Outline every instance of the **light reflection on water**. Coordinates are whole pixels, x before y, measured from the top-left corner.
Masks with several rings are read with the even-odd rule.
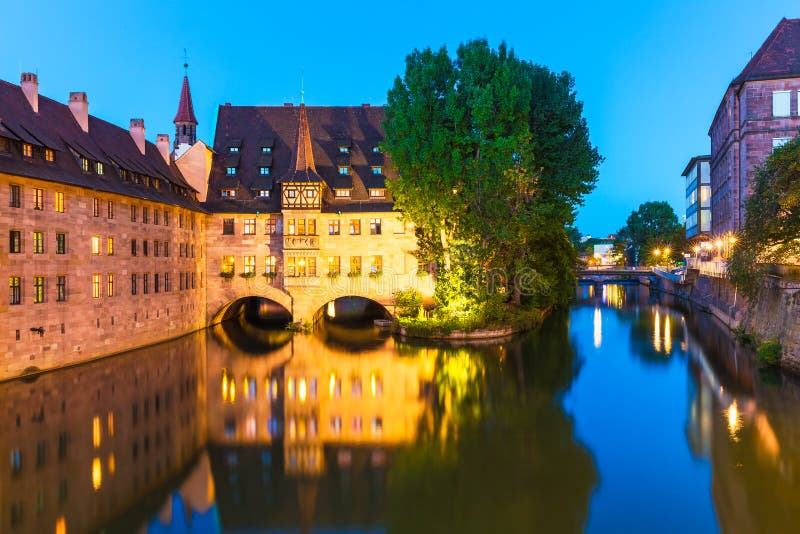
[[[577,303],[568,315],[555,313],[540,330],[507,342],[474,347],[433,345],[390,338],[371,331],[331,327],[312,337],[230,330],[230,325],[148,349],[39,377],[36,381],[0,383],[0,460],[7,463],[0,474],[0,532],[181,531],[355,529],[366,532],[528,532],[532,525],[545,532],[697,531],[776,532],[791,530],[800,508],[800,433],[797,383],[787,375],[757,368],[750,353],[734,343],[703,314],[694,314],[640,286],[580,286]]]

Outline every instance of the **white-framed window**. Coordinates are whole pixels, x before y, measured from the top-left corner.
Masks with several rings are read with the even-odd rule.
[[[370,198],[385,198],[385,189],[381,188],[372,188],[370,189],[369,190],[369,194]]]
[[[371,170],[372,170],[372,174],[376,175],[380,175],[383,174],[383,167],[379,166],[373,166]]]
[[[261,152],[264,153],[270,153],[272,152],[272,148],[271,147],[267,147],[265,146],[266,147],[261,147]]]
[[[791,91],[773,91],[772,96],[773,102],[773,117],[786,117],[790,116],[791,98]]]
[[[258,196],[262,198],[269,198],[270,196],[270,191],[268,190],[259,190],[258,192]]]
[[[226,174],[229,175],[236,175],[236,167],[227,167],[226,170]]]
[[[233,189],[225,189],[221,190],[221,197],[226,198],[235,198],[236,196],[236,191]]]
[[[238,147],[233,146],[229,148],[229,152],[232,153],[238,153],[239,151],[239,147]]]
[[[793,138],[789,137],[781,137],[779,138],[773,138],[772,140],[773,150],[777,149],[785,145],[790,142]]]
[[[349,175],[349,167],[347,166],[339,166],[338,169],[338,174],[341,175]]]
[[[350,151],[349,147],[341,146],[339,148],[339,152],[344,154],[348,154]]]
[[[269,175],[270,173],[270,168],[268,167],[259,167],[259,174],[263,176]]]
[[[349,189],[335,189],[335,196],[338,198],[349,198],[351,195],[351,190]]]
[[[380,153],[381,151],[380,147],[378,146],[373,146],[372,148],[372,152],[375,153]]]

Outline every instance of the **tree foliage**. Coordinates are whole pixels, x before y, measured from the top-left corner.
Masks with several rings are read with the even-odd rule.
[[[667,201],[650,201],[642,204],[628,216],[626,223],[617,233],[619,239],[629,246],[635,262],[639,264],[652,264],[664,261],[664,255],[655,256],[652,252],[657,249],[662,250],[666,247],[671,248],[669,256],[671,261],[681,257],[685,244],[685,235],[684,226],[680,224],[674,211]]]
[[[575,209],[595,184],[600,156],[590,142],[581,104],[576,98],[572,76],[521,60],[504,44],[493,50],[484,39],[461,44],[452,59],[446,49],[414,51],[407,57],[405,74],[397,78],[387,97],[384,146],[401,176],[388,184],[397,208],[417,226],[420,259],[437,262],[442,270],[438,279],[445,287],[437,292],[439,305],[456,310],[505,295],[518,305],[525,294],[549,301],[566,300],[573,283],[570,273],[576,257],[565,226],[573,223]],[[525,286],[535,279],[536,289]]]
[[[744,225],[728,266],[728,271],[732,279],[753,302],[761,290],[769,264],[800,263],[800,139],[796,139],[776,150],[766,161],[756,174],[752,192],[746,203],[746,216]]]

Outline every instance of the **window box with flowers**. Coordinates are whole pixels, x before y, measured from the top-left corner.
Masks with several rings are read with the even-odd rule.
[[[264,272],[263,275],[265,277],[269,280],[273,280],[277,277],[277,273],[273,271],[266,271],[268,272]]]
[[[234,272],[231,270],[224,270],[220,272],[220,276],[223,278],[228,279],[232,279],[234,276]]]
[[[361,271],[351,271],[349,272],[348,273],[348,277],[351,278],[356,278],[361,277]]]
[[[249,271],[241,273],[240,272],[240,276],[247,279],[256,277],[255,276],[255,271]]]

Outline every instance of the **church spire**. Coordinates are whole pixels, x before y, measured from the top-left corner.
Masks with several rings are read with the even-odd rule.
[[[188,74],[185,73],[182,86],[178,108],[176,115],[173,121],[176,127],[176,133],[174,143],[174,147],[177,157],[196,142],[196,127],[198,123],[194,113],[188,78]],[[188,69],[188,64],[184,62],[184,68]]]
[[[317,174],[314,160],[305,104],[300,103],[300,114],[294,168],[295,173],[301,173],[305,172],[309,177]]]

